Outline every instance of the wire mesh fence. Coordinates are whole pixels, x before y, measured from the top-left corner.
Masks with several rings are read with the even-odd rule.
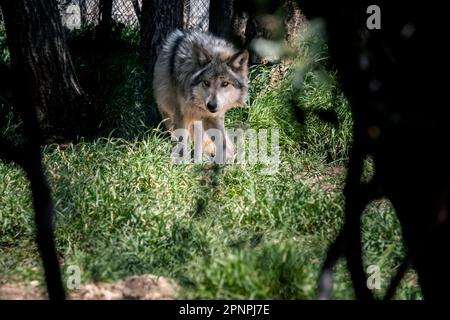
[[[58,0],[58,4],[60,9],[63,25],[70,29],[75,29],[79,28],[83,25],[96,25],[99,20],[99,0]],[[114,0],[112,8],[112,18],[116,21],[132,27],[139,27],[139,18],[142,0]]]
[[[117,0],[113,2],[112,16],[115,21],[122,23],[126,25],[137,27],[139,26],[139,22],[140,10],[142,4],[142,0]]]
[[[207,31],[209,24],[209,6],[210,0],[184,0],[184,27],[186,30],[190,30]]]
[[[99,0],[57,0],[60,9],[63,25],[70,29],[77,29],[84,25],[96,25],[99,20]],[[185,0],[180,2],[180,5],[184,5],[184,28],[187,30],[196,30],[207,31],[209,22],[209,0]],[[133,27],[139,27],[139,17],[142,4],[142,0],[113,0],[112,17],[115,21]]]

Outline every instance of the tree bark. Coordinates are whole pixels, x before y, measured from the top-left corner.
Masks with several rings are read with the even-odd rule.
[[[140,24],[141,14],[141,8],[138,0],[132,0],[133,7],[137,18]]]
[[[13,102],[15,110],[21,113],[24,126],[24,133],[26,140],[25,146],[20,148],[0,136],[0,159],[14,162],[22,167],[25,172],[30,184],[35,214],[36,234],[36,241],[42,258],[49,299],[64,299],[65,295],[53,233],[53,222],[54,212],[50,189],[48,185],[43,166],[40,147],[41,139],[41,131],[40,126],[47,130],[43,133],[62,133],[59,129],[66,130],[64,120],[71,120],[64,111],[72,112],[73,103],[82,92],[78,85],[73,71],[73,67],[66,49],[62,30],[62,26],[56,1],[44,0],[0,0],[0,5],[4,18],[8,44],[11,58]]]
[[[233,13],[231,25],[231,39],[237,44],[242,47],[246,46],[248,44],[246,41],[246,29],[249,18],[249,14],[242,7],[242,3],[237,0],[234,0],[233,7]]]
[[[246,47],[250,45],[251,41],[256,38],[262,38],[272,40],[280,40],[284,39],[287,45],[295,47],[298,42],[301,31],[303,31],[306,24],[306,19],[299,8],[298,4],[293,0],[277,0],[269,2],[264,6],[258,7],[258,1],[244,1],[234,0],[231,37],[236,43]],[[264,58],[251,51],[250,60],[252,64],[258,64],[263,62]]]
[[[159,52],[166,37],[174,30],[183,28],[183,1],[175,0],[142,0],[141,17],[141,54],[143,61],[145,70],[149,73],[152,73]]]
[[[285,18],[284,23],[286,30],[286,34],[285,38],[288,44],[294,44],[298,43],[299,39],[299,35],[303,32],[306,26],[307,21],[305,16],[299,7],[296,0],[286,0],[284,6],[285,14]]]
[[[229,39],[231,35],[232,26],[233,10],[233,0],[210,0],[209,17],[209,31],[215,35],[220,37]]]
[[[75,125],[80,114],[79,107],[85,100],[85,96],[79,84],[70,55],[67,48],[59,11],[55,0],[0,0],[0,3],[4,18],[8,44],[11,57],[11,66],[14,74],[13,85],[13,96],[22,112],[26,114],[31,107],[36,113],[38,121],[43,134],[43,139],[54,142],[72,140],[75,133]]]
[[[113,22],[112,16],[113,0],[99,0],[99,19],[97,29],[97,40],[106,42],[111,34]]]
[[[87,13],[87,6],[86,1],[88,0],[79,0],[80,14],[81,26],[85,26],[88,24]]]

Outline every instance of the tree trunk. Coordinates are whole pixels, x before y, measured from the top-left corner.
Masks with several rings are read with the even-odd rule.
[[[139,0],[132,0],[132,4],[137,18],[140,24],[141,14],[141,8],[139,2]]]
[[[293,0],[279,0],[268,2],[260,7],[258,7],[258,1],[244,1],[234,0],[233,16],[232,21],[232,38],[235,42],[244,46],[249,46],[252,40],[256,38],[262,38],[272,40],[280,40],[284,39],[287,45],[294,47],[298,44],[300,33],[304,30],[306,23],[306,19],[299,8],[298,4]],[[266,57],[262,57],[250,49],[250,63],[257,64],[264,62]]]
[[[99,25],[110,26],[112,21],[112,14],[113,0],[99,0]]]
[[[86,26],[89,22],[87,16],[87,6],[86,1],[88,0],[79,0],[80,14],[80,18],[81,26]]]
[[[43,166],[40,145],[42,128],[45,134],[67,134],[66,125],[70,125],[71,121],[70,116],[75,106],[74,102],[82,93],[73,71],[73,67],[65,45],[59,13],[56,1],[42,0],[0,0],[0,5],[4,18],[8,44],[11,58],[13,102],[15,110],[21,113],[24,125],[24,133],[26,140],[25,146],[20,148],[0,136],[0,159],[14,162],[22,167],[25,172],[30,184],[35,214],[36,234],[36,241],[42,258],[49,299],[64,299],[65,297],[53,233],[53,222],[54,212],[50,189],[48,185]]]
[[[11,66],[15,77],[14,82],[13,94],[17,104],[24,113],[31,108],[36,112],[38,121],[43,134],[43,138],[48,141],[66,141],[74,138],[76,124],[80,114],[79,108],[85,101],[85,96],[80,86],[67,48],[56,0],[0,0],[0,3],[4,18],[8,44],[11,57]]]
[[[99,0],[99,19],[97,29],[97,40],[101,41],[106,42],[111,34],[113,22],[112,16],[113,0]]]
[[[285,38],[288,44],[292,44],[293,45],[298,44],[300,34],[304,31],[306,26],[307,20],[303,13],[300,9],[296,0],[286,0],[285,5],[284,3],[285,17],[284,23],[286,30],[286,34]]]
[[[173,30],[183,28],[183,1],[171,0],[142,0],[141,17],[141,53],[145,69],[148,73],[152,73],[158,54],[165,39]]]
[[[231,35],[232,26],[233,10],[233,0],[210,0],[209,17],[209,31],[215,35],[220,37],[229,39]]]
[[[233,13],[231,25],[231,37],[232,41],[242,47],[248,45],[246,37],[246,27],[249,19],[249,15],[244,9],[241,5],[242,3],[237,0],[234,0]]]

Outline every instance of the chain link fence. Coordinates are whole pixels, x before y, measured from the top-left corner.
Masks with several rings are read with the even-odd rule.
[[[99,0],[57,0],[60,9],[63,25],[70,29],[77,29],[84,25],[96,25],[99,20]],[[209,0],[184,0],[184,28],[187,30],[196,30],[207,31],[209,23]],[[116,21],[132,27],[139,27],[139,21],[140,11],[142,4],[142,0],[114,0],[112,10],[112,18]]]
[[[184,29],[189,30],[208,31],[209,23],[209,8],[210,0],[184,0]]]
[[[58,0],[58,4],[60,9],[63,25],[70,29],[75,29],[79,28],[83,25],[94,25],[98,23],[99,19],[99,0]],[[114,0],[112,8],[112,18],[116,21],[132,27],[139,27],[139,17],[142,0]]]

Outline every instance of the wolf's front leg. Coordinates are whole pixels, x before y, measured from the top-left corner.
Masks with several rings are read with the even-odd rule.
[[[174,114],[173,121],[174,129],[172,132],[173,149],[172,150],[172,163],[177,164],[188,161],[190,156],[189,144],[189,140],[190,132],[185,121],[185,120],[181,114]]]
[[[204,119],[203,124],[205,132],[203,144],[203,147],[206,152],[210,154],[215,155],[214,162],[220,164],[225,164],[227,160],[232,158],[234,154],[234,147],[232,143],[227,136],[226,131],[224,124],[224,117],[218,117],[216,118]]]

